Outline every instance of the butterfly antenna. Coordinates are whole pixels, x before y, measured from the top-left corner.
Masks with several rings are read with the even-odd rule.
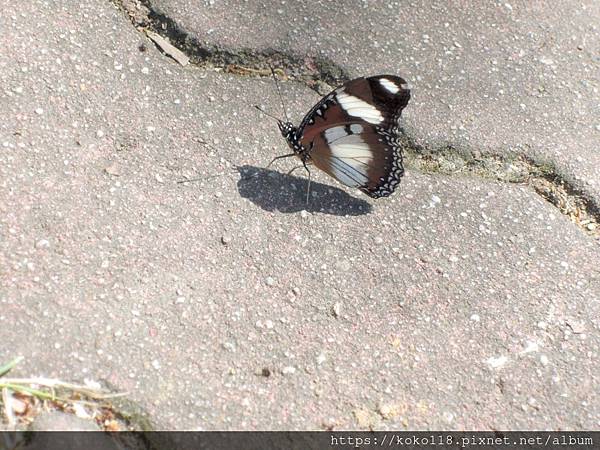
[[[290,122],[285,106],[282,94],[281,93],[279,85],[275,71],[273,67],[269,66],[271,70],[272,75],[275,82],[276,88],[281,101],[282,107],[284,113],[284,117],[285,117],[287,122],[289,123]]]
[[[263,110],[260,106],[256,105],[253,105],[253,107],[260,111],[262,113],[269,117],[274,119],[280,122],[281,120],[273,115],[270,114]]]

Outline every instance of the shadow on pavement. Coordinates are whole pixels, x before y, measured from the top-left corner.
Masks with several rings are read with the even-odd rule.
[[[368,214],[373,210],[371,204],[364,200],[353,197],[336,187],[311,181],[309,204],[306,203],[307,178],[303,178],[284,174],[277,171],[247,165],[236,167],[241,176],[238,182],[238,190],[241,196],[248,199],[263,209],[269,211],[277,211],[285,213],[292,213],[304,210],[311,212],[319,212],[334,215],[347,215],[354,216]]]

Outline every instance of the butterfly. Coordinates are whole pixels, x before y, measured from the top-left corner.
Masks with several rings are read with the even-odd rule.
[[[404,172],[398,125],[402,110],[407,106],[410,98],[410,88],[402,77],[391,75],[378,75],[366,78],[362,77],[347,82],[323,97],[308,113],[297,128],[290,122],[277,119],[279,128],[293,153],[279,156],[273,159],[267,167],[277,160],[293,156],[298,157],[309,174],[310,187],[310,174],[309,165],[313,165],[346,186],[357,188],[372,198],[386,197],[392,194],[398,185]]]

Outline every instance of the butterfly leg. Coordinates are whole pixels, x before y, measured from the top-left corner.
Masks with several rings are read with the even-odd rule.
[[[287,174],[288,176],[292,174],[296,169],[301,168],[304,166],[302,165],[298,165],[300,166],[296,166],[291,169]]]
[[[291,157],[297,155],[294,153],[290,153],[292,154],[281,155],[274,158],[266,167],[267,170],[275,161],[276,161],[280,159]]]
[[[306,161],[303,161],[303,165],[306,170],[308,173],[307,194],[306,192],[306,204],[310,203],[309,202],[310,187],[311,181],[311,173],[307,166]]]

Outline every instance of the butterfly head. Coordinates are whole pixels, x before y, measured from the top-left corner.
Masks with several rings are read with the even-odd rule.
[[[283,137],[287,139],[289,141],[295,136],[296,130],[296,128],[292,123],[288,122],[278,121],[278,125]]]

